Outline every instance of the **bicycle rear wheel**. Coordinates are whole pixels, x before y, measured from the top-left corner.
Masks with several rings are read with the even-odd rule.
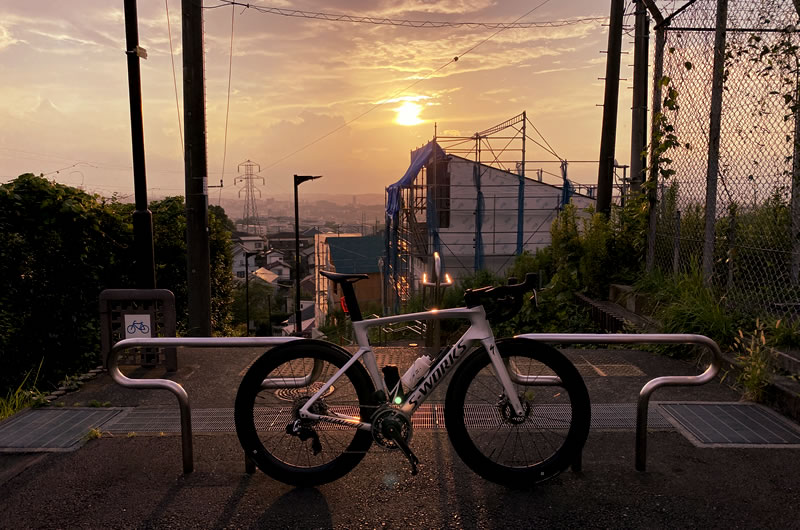
[[[299,418],[299,410],[350,358],[348,353],[328,343],[303,339],[276,347],[262,355],[247,372],[240,385],[236,398],[234,417],[239,440],[246,453],[262,471],[276,479],[291,485],[318,485],[338,479],[358,464],[372,443],[371,432],[350,426]],[[311,411],[317,414],[354,418],[368,421],[375,408],[373,403],[374,389],[366,370],[357,362],[335,382],[329,390],[311,406]]]
[[[526,339],[509,339],[496,342],[498,349],[511,374],[515,389],[524,409],[523,415],[516,416],[496,375],[487,352],[482,347],[467,358],[454,375],[446,397],[445,414],[446,426],[452,445],[463,461],[476,473],[493,482],[518,487],[530,486],[556,476],[576,460],[587,438],[591,413],[588,393],[580,374],[567,358],[550,346]],[[538,376],[551,376],[551,385],[523,384],[523,379]],[[561,383],[553,384],[552,376],[557,376]]]

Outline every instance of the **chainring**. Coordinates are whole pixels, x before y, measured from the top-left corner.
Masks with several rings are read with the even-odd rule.
[[[372,418],[372,433],[374,441],[383,447],[390,449],[399,449],[397,443],[388,436],[388,428],[393,427],[399,432],[401,437],[408,446],[413,434],[413,428],[409,419],[397,410],[390,408],[382,408],[375,413]]]

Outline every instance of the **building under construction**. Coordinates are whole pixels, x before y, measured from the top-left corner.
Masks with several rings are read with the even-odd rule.
[[[398,312],[418,287],[421,274],[428,270],[428,262],[434,251],[439,252],[448,273],[457,278],[485,269],[501,275],[523,251],[532,252],[550,243],[550,227],[558,212],[571,201],[581,210],[593,203],[593,189],[572,184],[567,175],[568,163],[556,155],[543,137],[538,140],[528,135],[526,113],[470,137],[434,137],[432,141],[411,153],[411,164],[401,179],[386,189],[386,256],[383,269],[385,309]],[[526,176],[526,140],[552,155],[560,168],[560,175],[550,174],[559,184],[546,184],[543,170],[530,171],[536,178]]]

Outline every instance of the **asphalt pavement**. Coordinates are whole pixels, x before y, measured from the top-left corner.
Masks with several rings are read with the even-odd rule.
[[[104,435],[69,453],[0,454],[0,528],[531,528],[537,526],[552,528],[800,528],[800,448],[747,448],[698,447],[677,429],[654,430],[648,434],[647,472],[634,470],[634,430],[591,430],[583,455],[582,471],[568,471],[535,489],[515,490],[487,482],[470,471],[456,456],[444,430],[416,430],[411,445],[421,462],[420,473],[413,477],[403,455],[374,446],[360,465],[343,479],[317,488],[294,488],[277,482],[262,473],[245,474],[241,450],[234,432],[194,436],[194,473],[183,475],[179,435]],[[634,403],[642,386],[655,376],[698,374],[703,368],[652,353],[632,350],[569,350],[568,354],[584,375],[593,403]],[[261,352],[254,350],[219,351],[179,350],[179,371],[169,376],[186,387],[193,409],[231,407],[242,372]],[[59,400],[66,408],[95,401],[118,407],[178,407],[174,396],[164,391],[131,390],[118,387],[105,373]],[[740,394],[717,380],[701,387],[661,389],[652,398],[656,401],[736,402]],[[379,358],[413,358],[419,349],[378,349]],[[161,369],[130,368],[130,377],[163,376]]]

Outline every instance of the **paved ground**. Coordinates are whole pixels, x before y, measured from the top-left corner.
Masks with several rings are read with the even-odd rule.
[[[512,490],[486,482],[472,473],[454,454],[444,431],[416,431],[412,446],[422,462],[420,474],[413,478],[402,455],[374,448],[352,473],[332,484],[312,489],[296,489],[276,482],[261,473],[246,475],[236,434],[194,436],[195,473],[182,475],[179,436],[115,436],[92,440],[76,452],[26,455],[0,454],[0,528],[148,528],[152,527],[231,528],[528,528],[532,527],[661,528],[711,527],[740,528],[800,528],[797,505],[800,500],[800,449],[712,449],[695,447],[678,431],[658,431],[649,433],[647,473],[634,471],[634,431],[591,431],[584,453],[582,473],[568,472],[531,491]],[[645,352],[610,350],[578,350],[568,353],[585,376],[594,403],[634,402],[642,385],[654,376],[698,373],[695,366]],[[259,352],[253,350],[219,353],[201,351],[179,352],[180,371],[174,376],[188,391],[194,408],[231,407],[241,373]],[[163,391],[136,391],[119,388],[105,374],[61,400],[69,406],[96,400],[118,406],[176,406],[175,397]],[[740,397],[728,387],[715,382],[702,387],[659,389],[653,400],[736,401]],[[414,355],[407,350],[382,350],[382,355]],[[137,376],[152,376],[159,371],[135,370]]]

